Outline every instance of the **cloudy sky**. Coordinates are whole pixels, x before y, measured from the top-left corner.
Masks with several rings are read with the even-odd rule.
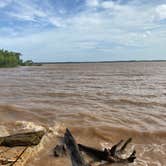
[[[35,61],[89,61],[122,60],[141,60],[162,59],[166,59],[166,0],[0,0],[0,47],[2,48],[21,52],[23,55],[23,59],[31,59]]]

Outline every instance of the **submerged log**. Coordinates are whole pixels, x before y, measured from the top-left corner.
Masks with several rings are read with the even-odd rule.
[[[14,147],[15,146],[30,146],[37,145],[41,142],[40,141],[44,135],[46,133],[43,131],[33,131],[35,132],[20,133],[4,137],[0,137],[0,146]]]
[[[65,154],[66,148],[69,153],[73,166],[88,166],[84,160],[82,156],[81,151],[82,151],[92,158],[94,162],[99,161],[99,162],[104,161],[108,162],[109,163],[133,163],[136,158],[136,152],[134,149],[133,152],[128,157],[124,158],[121,157],[125,150],[127,146],[132,140],[130,137],[126,142],[123,143],[123,140],[116,144],[110,149],[105,148],[104,150],[100,150],[87,146],[80,144],[76,144],[76,142],[74,139],[74,138],[68,129],[67,128],[64,137],[64,144],[58,145],[54,148],[54,155],[57,156],[62,156]]]

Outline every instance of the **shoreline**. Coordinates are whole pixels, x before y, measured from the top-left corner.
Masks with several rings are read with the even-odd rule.
[[[137,60],[139,61],[135,60],[130,60],[132,61],[86,61],[78,62],[80,61],[76,62],[78,61],[74,62],[35,62],[35,64],[42,64],[40,65],[45,64],[79,64],[94,63],[136,63],[149,62],[147,63],[156,62],[166,62],[166,60]]]

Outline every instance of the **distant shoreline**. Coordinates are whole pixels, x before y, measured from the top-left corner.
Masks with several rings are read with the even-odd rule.
[[[130,63],[145,62],[166,62],[166,60],[131,60],[129,61],[90,61],[76,62],[35,62],[35,64],[74,64],[89,63]]]

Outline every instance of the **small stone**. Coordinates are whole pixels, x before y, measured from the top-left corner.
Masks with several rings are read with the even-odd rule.
[[[56,147],[54,149],[54,156],[57,157],[62,157],[66,152],[64,145],[56,145]]]

